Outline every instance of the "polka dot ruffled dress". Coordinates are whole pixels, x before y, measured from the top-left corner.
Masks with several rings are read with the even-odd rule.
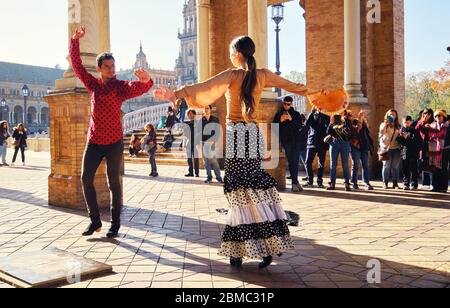
[[[256,124],[230,123],[227,127],[227,143],[225,167],[225,193],[229,202],[230,209],[227,219],[227,225],[222,236],[222,244],[218,254],[229,257],[257,259],[285,252],[293,248],[293,244],[286,221],[287,217],[281,205],[281,199],[276,188],[278,183],[267,173],[262,168],[262,159],[264,151],[264,141]]]

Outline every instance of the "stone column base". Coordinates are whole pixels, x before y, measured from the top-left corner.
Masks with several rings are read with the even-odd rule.
[[[91,109],[90,104],[90,96],[86,90],[77,88],[60,91],[56,91],[45,97],[50,109],[50,127],[51,169],[51,173],[48,179],[48,193],[49,205],[73,209],[86,209],[86,204],[84,199],[81,180],[82,168],[82,160],[87,141],[86,138],[89,126]],[[98,203],[100,208],[109,209],[111,199],[106,177],[106,164],[103,162],[97,171],[95,179],[95,186],[97,194]],[[123,183],[121,179],[122,188],[123,190]]]
[[[77,176],[68,177],[59,175],[51,174],[48,178],[48,197],[49,205],[57,207],[79,210],[86,210],[87,208],[82,191],[82,187],[81,178]],[[97,198],[100,209],[110,209],[110,193],[107,185],[106,184],[106,177],[104,176],[97,176],[95,180],[95,185],[97,193]]]

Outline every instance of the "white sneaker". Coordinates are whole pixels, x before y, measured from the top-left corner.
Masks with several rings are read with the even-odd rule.
[[[25,162],[24,164],[23,162],[23,166],[26,166]]]

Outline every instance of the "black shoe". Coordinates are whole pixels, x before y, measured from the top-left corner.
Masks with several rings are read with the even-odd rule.
[[[100,223],[91,223],[88,227],[83,233],[82,236],[92,236],[96,231],[97,233],[101,232],[102,224]]]
[[[194,174],[188,173],[190,174],[186,174],[185,177],[194,177]]]
[[[212,182],[213,181],[208,179],[203,182],[206,184],[211,184]]]
[[[353,189],[355,190],[359,190],[359,185],[357,184],[353,184]]]
[[[301,181],[305,182],[309,182],[310,179],[307,177],[301,179],[303,180]]]
[[[320,182],[316,183],[318,184],[318,188],[323,189],[325,189],[325,187],[322,182],[318,183]]]
[[[346,183],[345,186],[345,191],[347,192],[351,192],[352,191],[351,187],[349,183]]]
[[[292,180],[292,178],[293,177],[289,176],[285,178],[288,180]]]
[[[195,177],[198,178],[201,176],[198,174],[196,174]]]
[[[335,188],[335,184],[334,183],[330,183],[328,187],[326,189],[329,191],[333,191],[337,188]]]
[[[216,181],[220,184],[224,184],[224,181],[221,179]]]
[[[230,265],[236,268],[241,268],[243,263],[243,259],[241,258],[237,258],[231,257],[230,260]]]
[[[265,257],[263,258],[263,262],[259,263],[259,268],[262,269],[266,268],[271,265],[273,260],[272,256],[268,256],[270,257]]]
[[[117,238],[119,234],[120,226],[118,226],[112,225],[106,236],[108,237],[106,238]]]
[[[395,182],[394,181],[393,186],[394,191],[396,189],[400,189],[399,185],[397,185],[399,184]]]
[[[159,176],[159,174],[157,173],[152,173],[148,176],[153,177],[154,177],[154,178]]]
[[[305,183],[304,185],[303,183],[303,188],[314,188],[314,185],[310,183]]]
[[[404,191],[410,191],[411,190],[409,185],[404,185]]]

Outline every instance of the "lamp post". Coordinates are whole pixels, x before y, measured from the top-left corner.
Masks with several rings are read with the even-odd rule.
[[[284,5],[282,4],[272,5],[272,18],[276,25],[276,30],[275,28],[276,36],[276,73],[277,75],[281,75],[280,66],[281,68],[280,57],[280,46],[279,35],[281,30],[279,26],[280,24],[284,19]],[[276,91],[278,95],[278,96],[282,96],[281,89],[277,87]]]
[[[24,106],[23,117],[23,121],[24,125],[27,125],[27,100],[28,98],[30,93],[29,89],[27,85],[24,85],[22,89],[22,93],[24,97]]]
[[[1,101],[2,115],[2,120],[5,120],[6,103],[6,99],[4,98],[3,97]]]

